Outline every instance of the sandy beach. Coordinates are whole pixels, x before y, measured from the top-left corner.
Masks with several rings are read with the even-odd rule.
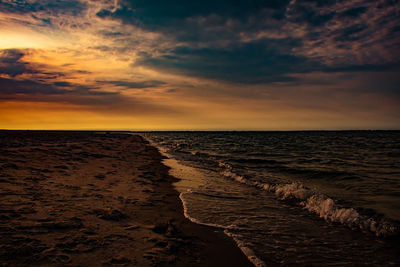
[[[183,215],[182,205],[172,184],[177,179],[168,175],[168,168],[161,163],[162,157],[159,152],[140,136],[119,133],[11,131],[0,131],[0,266],[58,266],[62,265],[83,266],[252,266],[248,260],[232,240],[216,229],[195,224],[186,219]]]

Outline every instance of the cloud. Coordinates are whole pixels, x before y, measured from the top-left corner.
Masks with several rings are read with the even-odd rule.
[[[324,3],[311,1],[295,1],[289,5],[286,13],[286,17],[290,22],[295,23],[305,23],[312,27],[318,27],[322,26],[326,23],[333,19],[336,13],[335,9],[326,8],[326,6],[332,5],[332,2],[328,1]]]
[[[289,76],[290,73],[294,73],[306,71],[314,64],[303,57],[281,53],[272,45],[268,45],[268,40],[263,40],[256,43],[247,43],[232,49],[218,49],[204,48],[198,49],[185,46],[178,47],[166,54],[157,57],[145,54],[135,62],[135,65],[142,65],[168,72],[173,72],[193,76],[243,83],[261,83],[276,82],[293,81],[295,78]]]
[[[236,110],[258,110],[255,117],[277,112],[288,103],[294,107],[313,107],[313,112],[329,107],[331,112],[342,112],[342,105],[354,110],[359,96],[367,96],[370,102],[360,102],[359,109],[364,105],[379,106],[379,95],[387,97],[394,102],[398,99],[398,80],[400,32],[398,24],[399,1],[341,0],[284,0],[214,1],[113,0],[61,1],[39,0],[0,1],[0,20],[4,47],[25,47],[28,39],[37,45],[40,50],[8,49],[0,53],[0,98],[67,103],[121,112],[134,110],[137,114],[159,112],[168,116],[175,112],[189,114],[198,103],[198,114],[206,109],[211,113],[209,103],[218,103],[211,117],[222,115],[220,101]],[[262,103],[254,106],[248,103],[258,100]],[[276,109],[267,109],[271,103]]]
[[[0,50],[0,75],[3,74],[3,76],[10,77],[17,79],[20,76],[29,76],[31,80],[41,81],[45,81],[57,79],[66,75],[61,72],[54,71],[54,67],[49,66],[45,64],[41,64],[29,62],[24,59],[25,55],[34,54],[36,50],[28,49],[6,49],[4,50]]]
[[[172,1],[163,1],[159,0],[149,1],[140,0],[136,1],[123,0],[119,2],[118,8],[110,9],[102,9],[97,12],[97,17],[119,20],[126,24],[133,25],[148,31],[165,33],[179,41],[196,42],[202,42],[216,38],[225,38],[223,39],[235,38],[239,32],[231,32],[228,24],[235,23],[241,27],[247,24],[249,31],[252,27],[256,30],[267,25],[258,23],[258,22],[269,17],[276,18],[282,18],[289,0],[275,0],[267,1],[255,0],[247,1],[229,0],[214,1],[210,0],[200,1],[186,1],[182,0]]]
[[[30,73],[35,72],[31,69],[30,69],[27,63],[22,61],[23,55],[24,57],[24,52],[20,50],[16,49],[6,49],[8,50],[4,50],[0,51],[0,74],[5,74],[12,77],[23,74],[24,73]]]
[[[75,84],[68,82],[61,82],[39,81],[30,79],[26,79],[18,80],[11,78],[0,78],[0,86],[1,90],[0,94],[13,95],[25,94],[28,95],[74,95],[78,97],[87,96],[106,96],[119,94],[116,92],[111,92],[97,91],[92,89],[98,89],[94,86],[90,86],[79,84]]]
[[[70,87],[73,85],[69,82],[62,81],[59,81],[55,82],[52,84],[58,87]]]
[[[72,95],[78,98],[84,96],[108,96],[117,94],[119,93],[111,92],[98,91],[99,88],[97,84],[85,84],[61,80],[59,79],[73,79],[75,74],[82,75],[90,75],[90,72],[77,70],[65,70],[59,67],[52,66],[41,63],[35,63],[24,60],[27,54],[32,55],[39,52],[37,50],[9,49],[4,50],[0,50],[0,95],[7,95],[9,97],[22,95],[40,95],[44,96],[59,95]]]
[[[390,63],[386,64],[377,65],[373,64],[352,65],[343,65],[336,67],[328,67],[323,70],[326,72],[387,72],[400,71],[400,63]]]
[[[75,16],[80,14],[87,6],[84,2],[77,0],[56,0],[58,1],[50,0],[37,0],[33,1],[19,0],[17,1],[11,0],[0,1],[0,9],[2,12],[13,13],[18,13],[22,14],[33,13],[43,11],[50,12],[50,11],[54,14],[67,14]]]
[[[43,50],[8,49],[6,50],[0,50],[0,101],[43,102],[69,104],[77,105],[91,109],[109,111],[111,106],[114,113],[135,112],[139,112],[142,114],[154,114],[177,113],[175,109],[159,103],[154,103],[146,98],[142,99],[131,95],[127,96],[122,94],[123,89],[144,89],[164,86],[166,82],[155,80],[148,80],[138,79],[138,81],[131,81],[127,79],[104,81],[96,81],[97,73],[81,69],[78,61],[73,64],[50,65],[29,61],[31,58],[41,58]],[[45,53],[45,60],[50,62],[51,55]],[[110,86],[122,87],[112,91],[108,90]],[[58,52],[57,56],[62,55]]]
[[[6,78],[0,78],[0,86],[1,90],[0,95],[7,95],[30,94],[35,94],[54,95],[63,94],[67,93],[67,91],[59,89],[54,86],[50,84],[42,83],[30,80],[17,80]]]
[[[154,80],[137,82],[125,81],[121,81],[123,80],[119,81],[98,81],[98,83],[105,84],[109,84],[130,89],[140,89],[158,87],[166,84],[165,82],[161,81]]]
[[[100,111],[107,113],[123,114],[123,115],[135,113],[142,114],[178,114],[181,112],[173,107],[144,100],[132,97],[123,97],[120,93],[116,92],[92,91],[93,87],[76,84],[59,82],[57,85],[28,80],[15,80],[11,78],[0,78],[0,101],[38,102],[56,103],[78,105],[87,109]],[[68,85],[68,90],[66,90],[59,85]]]
[[[167,1],[121,0],[116,8],[99,10],[97,16],[101,18],[117,20],[127,25],[132,25],[146,31],[159,33],[175,42],[169,47],[153,45],[152,50],[136,51],[139,57],[132,66],[144,66],[165,72],[243,83],[291,82],[298,79],[293,78],[293,74],[320,71],[332,72],[336,71],[361,71],[375,69],[386,69],[400,61],[398,50],[400,38],[393,16],[400,3],[385,1],[379,4],[366,0],[337,1],[333,0],[319,1],[300,0],[294,1],[182,1]],[[121,35],[117,30],[115,38]],[[111,32],[107,37],[114,37]]]
[[[207,16],[211,14],[215,14],[227,17],[233,17],[241,19],[245,19],[263,9],[278,10],[283,10],[290,1],[286,0],[272,0],[268,1],[256,0],[245,1],[235,0],[227,0],[215,1],[211,0],[197,1],[189,1],[181,0],[171,1],[155,0],[151,1],[141,0],[123,0],[119,2],[119,8],[113,11],[105,9],[100,10],[97,14],[100,17],[110,17],[122,19],[126,23],[142,24],[143,26],[156,27],[160,27],[165,24],[170,25],[176,25],[179,21],[196,16]]]
[[[350,43],[350,42],[359,40],[366,37],[369,33],[364,30],[368,30],[368,26],[364,24],[355,24],[343,29],[337,30],[334,34],[335,36],[333,40],[336,42],[341,43]]]
[[[354,17],[358,17],[366,12],[366,11],[370,8],[366,6],[362,6],[360,7],[356,7],[350,8],[339,14],[342,16],[346,16],[356,18]]]

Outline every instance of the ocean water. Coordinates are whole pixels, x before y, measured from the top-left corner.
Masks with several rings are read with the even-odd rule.
[[[313,131],[307,132],[149,132],[142,134],[168,156],[166,164],[172,167],[171,174],[183,180],[175,185],[180,192],[186,216],[194,222],[221,228],[236,241],[238,245],[256,266],[285,265],[305,265],[309,266],[332,265],[400,265],[400,131]]]

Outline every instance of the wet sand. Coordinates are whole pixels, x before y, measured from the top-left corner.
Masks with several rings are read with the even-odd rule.
[[[161,163],[162,157],[157,150],[139,136],[119,133],[12,131],[0,131],[0,262],[2,266],[21,266],[25,265],[58,266],[62,265],[79,266],[252,266],[248,260],[232,240],[216,229],[192,223],[183,216],[182,204],[172,184],[176,179],[168,174],[168,168]]]

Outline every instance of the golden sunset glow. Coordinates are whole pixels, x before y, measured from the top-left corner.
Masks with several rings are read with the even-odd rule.
[[[202,129],[255,129],[260,130],[382,128],[396,129],[400,126],[398,88],[398,52],[391,52],[399,38],[389,40],[383,31],[373,36],[374,45],[366,46],[372,41],[359,37],[356,41],[339,34],[338,30],[352,27],[352,22],[339,16],[323,26],[309,22],[309,28],[297,27],[298,22],[287,19],[268,18],[271,28],[260,20],[252,30],[246,30],[246,23],[256,23],[232,17],[228,14],[198,13],[177,18],[172,18],[173,12],[158,20],[150,7],[142,9],[143,15],[137,18],[132,15],[131,1],[82,1],[51,3],[28,1],[23,7],[9,1],[0,5],[0,73],[1,82],[0,128],[9,129]],[[377,19],[390,13],[392,9],[380,10],[371,7],[368,12]],[[369,32],[378,31],[378,25],[372,25],[350,34],[354,40],[362,31]],[[395,25],[389,21],[385,26],[388,34]],[[321,45],[309,36],[318,33]],[[337,6],[339,11],[346,6]],[[195,36],[190,31],[197,31]]]

